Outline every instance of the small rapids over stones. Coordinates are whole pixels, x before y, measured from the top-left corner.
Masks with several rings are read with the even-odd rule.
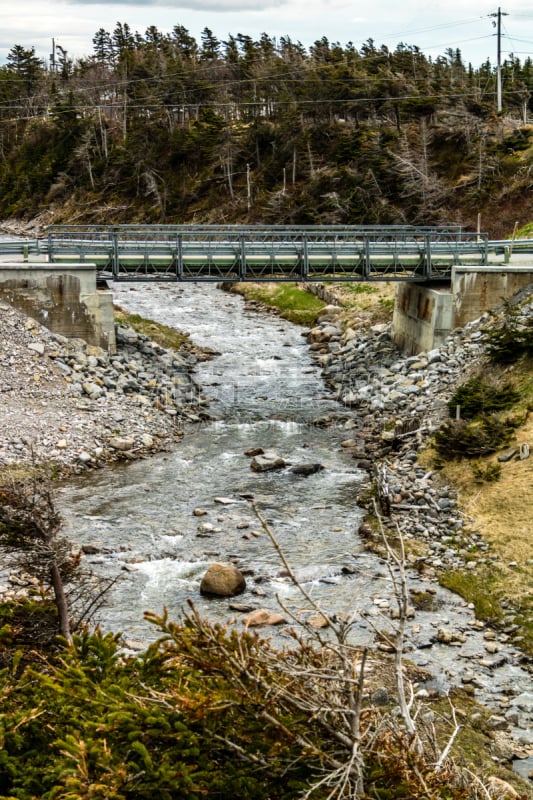
[[[142,619],[145,611],[161,612],[165,606],[175,620],[189,599],[203,615],[218,621],[234,620],[241,627],[245,613],[260,609],[281,612],[277,598],[302,617],[312,613],[292,585],[280,559],[248,502],[252,496],[277,536],[289,563],[312,596],[330,613],[355,615],[354,641],[372,643],[375,630],[389,627],[396,606],[386,562],[366,548],[358,532],[364,512],[355,502],[368,477],[350,451],[340,446],[356,425],[358,411],[344,407],[325,389],[320,369],[313,360],[302,330],[272,315],[248,311],[241,298],[206,284],[115,287],[116,302],[123,308],[190,333],[195,343],[221,354],[197,365],[193,376],[210,402],[211,420],[189,425],[176,450],[134,463],[95,470],[69,484],[60,494],[60,508],[66,520],[66,535],[86,552],[85,561],[98,576],[119,576],[96,620],[104,628],[123,632],[133,647],[154,638],[157,632]],[[512,727],[518,739],[533,742],[533,734],[526,731],[532,720],[531,677],[521,664],[521,656],[503,639],[496,648],[487,649],[487,631],[461,599],[414,571],[410,575],[410,590],[426,599],[410,621],[407,658],[435,674],[428,689],[470,684],[479,698],[495,707],[494,726]],[[213,562],[231,562],[246,575],[246,591],[233,600],[206,598],[200,594],[200,580]],[[251,470],[252,449],[275,450],[286,466],[266,473]],[[290,644],[285,625],[264,629],[276,642]],[[309,474],[294,468],[319,464],[324,468]],[[449,642],[441,630],[451,631]]]

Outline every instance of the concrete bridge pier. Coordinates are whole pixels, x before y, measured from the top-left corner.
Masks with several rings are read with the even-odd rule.
[[[82,338],[90,344],[99,346],[112,353],[116,352],[112,291],[97,289],[95,264],[86,263],[58,264],[39,262],[34,263],[2,262],[0,266],[0,297],[34,318],[53,332],[61,334],[69,338]]]
[[[393,319],[393,341],[405,352],[411,355],[442,346],[451,331],[479,318],[484,312],[497,309],[520,289],[533,283],[533,265],[471,266],[461,265],[453,268],[450,284],[438,284],[406,282],[398,284]]]

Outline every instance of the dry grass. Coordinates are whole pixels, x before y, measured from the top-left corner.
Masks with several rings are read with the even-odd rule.
[[[374,283],[351,283],[335,284],[329,287],[330,291],[336,296],[337,302],[345,308],[344,319],[347,327],[359,328],[372,324],[387,322],[392,319],[396,289],[396,282],[376,282]]]
[[[442,472],[444,480],[459,488],[461,506],[465,514],[475,520],[474,526],[482,532],[484,540],[490,543],[493,555],[497,555],[504,563],[518,562],[519,566],[530,567],[530,583],[522,588],[526,591],[532,591],[533,579],[533,457],[522,461],[514,460],[501,464],[501,476],[497,481],[485,483],[477,481],[470,461],[449,462]],[[515,447],[525,443],[533,442],[533,418],[517,431]],[[497,456],[481,460],[484,466],[490,463],[497,463]]]
[[[446,462],[441,471],[443,480],[458,489],[460,507],[473,530],[481,533],[484,541],[490,544],[489,554],[492,561],[481,570],[488,580],[480,583],[480,592],[491,596],[493,600],[506,601],[515,611],[515,622],[520,625],[521,644],[527,652],[533,652],[533,416],[525,412],[533,400],[533,376],[531,361],[525,361],[511,370],[513,381],[521,393],[521,401],[511,410],[526,420],[517,430],[510,446],[518,449],[521,444],[530,444],[532,455],[524,460],[515,459],[499,464],[497,454],[474,461],[467,459]],[[500,477],[493,481],[480,480],[479,473],[484,473],[488,466],[497,464],[501,467]],[[420,459],[428,465],[433,461],[434,453],[428,449]],[[493,370],[493,377],[497,380],[511,377],[508,370],[497,375],[498,370]]]

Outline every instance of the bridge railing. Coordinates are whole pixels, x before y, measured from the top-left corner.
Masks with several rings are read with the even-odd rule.
[[[418,237],[430,232],[434,238],[442,234],[462,234],[462,227],[457,225],[422,226],[410,225],[286,225],[200,224],[147,225],[137,224],[105,225],[93,225],[77,224],[75,225],[52,225],[47,228],[49,238],[81,238],[110,239],[116,236],[123,239],[137,238],[140,234],[143,239],[171,240],[179,233],[185,234],[192,233],[199,238],[208,237],[222,233],[232,237],[242,235],[259,240],[264,236],[268,237],[272,234],[290,238],[307,233],[317,237],[325,236],[329,237],[333,236],[356,235],[387,239],[395,238],[398,234]]]
[[[8,256],[11,255],[22,255],[25,260],[30,256],[40,256],[47,253],[47,240],[37,239],[28,239],[19,238],[15,239],[6,239],[0,240],[0,254]]]

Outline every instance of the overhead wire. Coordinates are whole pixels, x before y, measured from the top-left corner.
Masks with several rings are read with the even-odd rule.
[[[239,106],[245,108],[264,108],[267,102],[274,108],[278,108],[286,106],[303,107],[326,105],[331,106],[339,105],[350,106],[365,103],[386,102],[390,103],[413,100],[456,100],[470,98],[479,99],[479,90],[469,92],[430,94],[423,97],[419,95],[411,95],[352,98],[313,100],[298,99],[276,100],[260,100],[239,102]],[[204,107],[215,109],[226,109],[235,107],[235,102],[210,101],[206,102],[180,104],[179,110],[198,110]],[[143,110],[176,111],[176,104],[171,104],[139,103],[131,102],[127,104],[129,111]],[[102,109],[110,111],[115,110],[123,111],[124,106],[123,102],[108,102],[98,106]],[[95,105],[81,105],[76,108],[77,112],[95,111]],[[508,96],[515,95],[521,97],[522,90],[507,90],[503,95]],[[31,119],[44,116],[38,113],[24,117],[17,117],[17,119]],[[71,110],[54,110],[54,116],[71,113]],[[12,106],[5,110],[23,110],[27,106]]]

